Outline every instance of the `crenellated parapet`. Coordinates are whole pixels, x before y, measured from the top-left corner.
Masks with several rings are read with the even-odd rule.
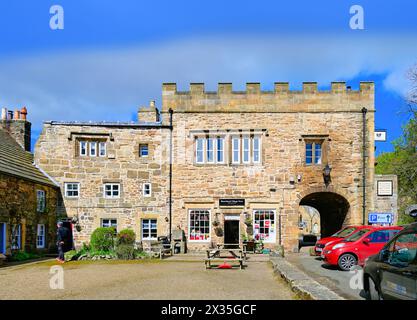
[[[164,83],[162,89],[162,112],[167,112],[170,107],[177,112],[323,112],[342,111],[359,112],[364,106],[370,111],[374,111],[374,82],[360,82],[359,90],[353,90],[343,82],[332,82],[329,90],[319,90],[317,82],[303,82],[302,90],[289,90],[289,82],[275,82],[273,91],[262,91],[260,83],[246,83],[246,91],[234,91],[232,83],[218,83],[218,91],[206,91],[204,83],[191,83],[189,91],[178,91],[176,83]]]

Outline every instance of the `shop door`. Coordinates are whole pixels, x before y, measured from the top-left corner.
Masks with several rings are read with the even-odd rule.
[[[1,254],[5,254],[6,248],[6,232],[5,228],[6,224],[4,223],[0,223],[0,252]]]
[[[235,245],[233,246],[239,245],[239,221],[235,220],[225,220],[224,223],[224,241],[225,245]]]

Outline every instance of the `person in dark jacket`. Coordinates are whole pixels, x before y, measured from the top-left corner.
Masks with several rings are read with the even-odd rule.
[[[58,257],[56,258],[59,262],[63,263],[65,262],[64,251],[66,245],[68,241],[68,236],[69,232],[67,228],[63,226],[63,222],[61,220],[57,225],[57,241],[58,253]]]

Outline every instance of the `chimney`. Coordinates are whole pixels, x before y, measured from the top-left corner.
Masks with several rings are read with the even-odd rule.
[[[139,107],[138,114],[138,122],[143,124],[144,123],[152,123],[159,122],[160,120],[160,114],[158,109],[157,108],[154,100],[150,101],[149,106],[145,106]]]
[[[27,111],[26,107],[21,108],[21,110],[8,110],[5,106],[1,111],[0,129],[8,132],[16,141],[21,147],[27,151],[31,151],[31,123],[27,119]]]

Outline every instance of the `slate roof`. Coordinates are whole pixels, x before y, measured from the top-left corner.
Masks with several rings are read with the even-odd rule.
[[[33,154],[24,150],[6,131],[0,129],[0,173],[13,176],[36,183],[47,185],[54,187],[58,187],[56,183],[54,182],[34,164],[33,158]]]

